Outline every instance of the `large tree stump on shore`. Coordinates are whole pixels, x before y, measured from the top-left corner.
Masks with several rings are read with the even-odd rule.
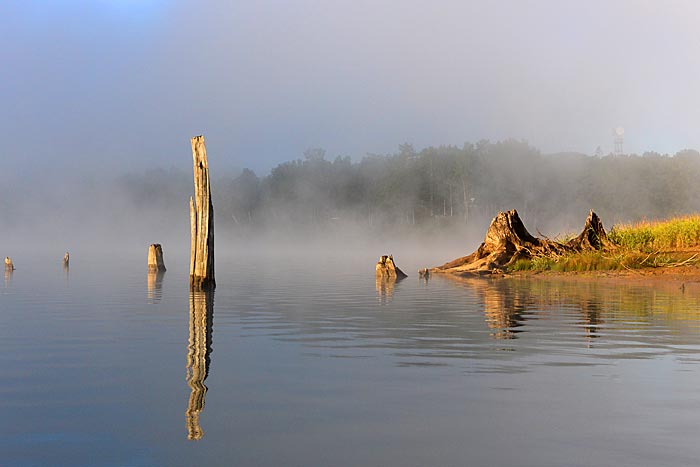
[[[148,270],[151,272],[162,271],[166,271],[166,267],[164,265],[162,246],[159,244],[150,244],[148,252]]]
[[[564,243],[532,236],[527,230],[515,210],[499,213],[492,221],[486,234],[484,241],[474,253],[457,259],[430,270],[435,273],[480,274],[501,272],[521,259],[531,259],[537,257],[556,257],[563,254],[591,250],[599,250],[608,244],[607,236],[599,217],[591,210],[581,233],[573,239]]]
[[[191,138],[191,142],[193,158],[194,188],[194,198],[190,197],[191,243],[190,276],[190,290],[214,289],[216,285],[214,271],[214,215],[211,197],[208,163],[204,139],[202,135]]]

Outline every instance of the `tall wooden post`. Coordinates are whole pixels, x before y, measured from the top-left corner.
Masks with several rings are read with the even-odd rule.
[[[196,290],[214,289],[216,285],[214,271],[214,215],[210,189],[208,163],[205,145],[204,136],[191,137],[191,142],[193,158],[194,186],[194,198],[190,197],[191,243],[190,280],[190,290]]]

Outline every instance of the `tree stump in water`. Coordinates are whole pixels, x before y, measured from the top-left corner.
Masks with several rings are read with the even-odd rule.
[[[166,271],[166,267],[164,265],[162,247],[160,244],[152,244],[149,246],[148,257],[148,271]]]
[[[216,285],[214,273],[214,215],[211,197],[208,164],[205,144],[203,135],[191,138],[193,158],[194,184],[194,198],[190,198],[191,241],[190,284],[191,290],[213,289]]]
[[[4,261],[5,265],[5,270],[7,271],[11,271],[15,270],[14,264],[13,264],[12,260],[8,257],[6,257]]]
[[[537,257],[554,257],[567,253],[579,252],[589,250],[599,250],[608,244],[607,236],[599,217],[591,210],[582,231],[578,236],[566,243],[562,243],[551,240],[534,237],[527,230],[515,210],[501,212],[492,220],[483,242],[475,252],[470,255],[459,258],[430,270],[436,273],[485,274],[501,272],[521,259],[531,259]]]
[[[69,266],[69,252],[66,252],[63,258],[62,264],[64,268],[70,267]]]
[[[395,279],[403,279],[408,276],[396,266],[393,259],[392,255],[387,256],[381,256],[380,260],[376,265],[376,278]]]

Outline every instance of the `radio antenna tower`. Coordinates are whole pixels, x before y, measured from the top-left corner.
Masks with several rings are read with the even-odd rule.
[[[624,131],[624,127],[618,126],[614,131],[614,155],[622,155],[623,153]]]

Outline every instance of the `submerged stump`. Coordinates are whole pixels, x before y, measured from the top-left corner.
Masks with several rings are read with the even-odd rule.
[[[582,231],[578,236],[567,242],[559,242],[544,238],[538,238],[531,235],[525,227],[516,210],[501,212],[492,220],[483,242],[476,251],[469,255],[430,269],[429,273],[484,274],[499,273],[511,266],[521,259],[530,259],[538,257],[555,257],[568,253],[599,250],[608,245],[607,235],[597,214],[591,210]]]
[[[392,255],[387,255],[379,257],[381,258],[376,265],[376,277],[379,278],[390,279],[394,279],[398,280],[403,279],[407,277],[407,275],[397,267],[393,259]]]
[[[149,272],[166,271],[166,267],[164,265],[162,247],[160,244],[150,244],[148,252],[148,268]]]
[[[214,271],[214,215],[211,197],[207,155],[203,136],[191,137],[193,160],[194,186],[194,197],[190,197],[191,245],[190,274],[190,290],[196,290],[214,289],[216,285]]]

